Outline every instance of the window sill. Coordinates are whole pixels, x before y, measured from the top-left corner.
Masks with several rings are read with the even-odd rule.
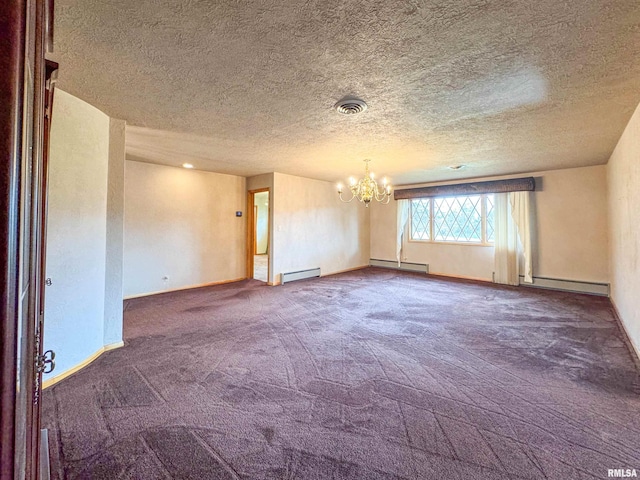
[[[487,247],[495,247],[494,243],[467,242],[441,241],[421,240],[409,239],[408,242],[411,243],[423,244],[440,245],[468,246]]]

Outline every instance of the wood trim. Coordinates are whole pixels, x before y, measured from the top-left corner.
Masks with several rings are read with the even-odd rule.
[[[254,208],[252,208],[255,203],[255,193],[269,192],[269,205],[268,209],[269,221],[269,236],[271,233],[271,211],[272,201],[269,187],[267,187],[247,191],[247,206],[246,253],[246,278],[252,279],[254,274],[254,254],[256,247],[256,233]],[[270,277],[270,266],[269,266],[271,258],[269,258],[267,273],[267,281]],[[268,254],[271,255],[271,253],[268,245]],[[271,284],[268,280],[266,284],[271,285]]]
[[[611,304],[613,308],[614,317],[616,322],[619,326],[622,333],[623,341],[627,347],[634,363],[640,371],[640,347],[636,347],[631,338],[613,298],[609,297]]]
[[[0,44],[0,61],[2,65],[2,72],[0,76],[0,103],[2,110],[0,121],[0,272],[2,276],[0,283],[0,308],[2,321],[0,322],[0,479],[14,479],[14,459],[16,383],[17,311],[18,292],[17,281],[18,201],[17,167],[20,163],[21,151],[23,94],[24,76],[25,14],[26,4],[25,0],[5,0],[0,3],[0,29],[3,38]]]
[[[353,267],[325,274],[321,274],[320,278],[321,277],[324,277],[341,274],[350,272],[364,269],[369,268],[369,265],[365,265],[361,266]]]
[[[133,295],[124,297],[124,300],[128,300],[133,299],[146,297],[150,296],[187,290],[226,284],[233,283],[241,281],[246,280],[246,277],[239,278],[219,281],[210,282],[188,286],[180,287],[173,289],[152,292],[140,294]]]
[[[477,194],[502,193],[520,191],[535,191],[535,181],[534,177],[523,177],[523,178],[476,182],[456,184],[431,186],[394,190],[394,200],[442,196],[469,195]]]
[[[48,79],[54,80],[50,85],[53,89],[58,64],[54,62],[47,63],[45,58],[48,0],[35,0],[35,46],[33,124],[32,130],[33,140],[32,199],[33,203],[31,217],[32,229],[30,278],[29,307],[33,313],[36,324],[30,340],[29,350],[39,356],[43,353],[44,333],[44,296],[45,282],[42,275],[45,270],[44,258],[46,235],[47,167],[49,140],[48,131],[50,120],[47,109],[53,94],[53,90],[49,91]],[[27,421],[31,431],[31,444],[28,453],[27,478],[39,478],[41,414],[42,398],[41,394],[42,374],[33,366],[31,374],[38,401],[34,403]]]
[[[254,256],[258,254],[257,250],[258,244],[258,243],[255,238],[257,235],[258,210],[258,206],[254,204],[254,208],[253,215],[254,217],[253,222],[253,226],[254,232],[253,230],[254,242],[253,240],[254,246]]]
[[[492,283],[493,285],[493,280],[491,279],[476,277],[460,275],[449,274],[436,272],[429,272],[428,275],[430,276],[443,277],[462,280],[466,280],[479,282]]]
[[[42,385],[42,389],[45,389],[61,381],[77,372],[87,366],[98,358],[99,356],[108,351],[123,347],[124,345],[124,341],[119,342],[103,346],[93,354],[83,361],[75,366],[59,374],[44,381]]]

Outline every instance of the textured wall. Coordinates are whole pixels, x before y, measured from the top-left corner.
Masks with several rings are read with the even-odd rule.
[[[104,345],[106,246],[107,187],[110,122],[107,116],[95,108],[57,88],[51,132],[50,167],[46,274],[54,283],[46,289],[44,348],[56,350],[56,370],[52,376],[59,374],[85,360]]]
[[[124,287],[124,297],[175,289],[215,282],[245,278],[246,217],[235,217],[235,211],[245,211],[246,197],[246,180],[240,177],[127,161],[125,167]]]
[[[534,197],[536,217],[535,223],[537,231],[537,251],[534,255],[534,276],[609,283],[609,271],[606,166],[591,167],[557,170],[533,175],[537,177],[536,188],[541,190],[535,192]]]
[[[638,294],[640,283],[640,107],[639,105],[620,139],[608,163],[609,219],[611,270],[611,295],[622,320],[640,357],[640,300]]]
[[[273,214],[274,220],[273,249],[275,282],[279,283],[281,273],[320,267],[323,275],[368,265],[369,257],[369,210],[359,203],[345,204],[338,199],[335,184],[327,182],[277,173],[274,175]]]
[[[117,343],[122,341],[123,325],[123,246],[124,224],[124,174],[125,152],[125,121],[110,118],[108,182],[106,230],[106,261],[105,284],[105,308],[104,341],[105,345]]]
[[[606,195],[606,170],[604,165],[526,174],[536,177],[536,191],[533,198],[534,217],[533,250],[534,276],[597,282],[609,282]],[[431,272],[457,276],[491,280],[494,267],[493,247],[408,242],[405,247],[405,255],[409,262],[429,263]],[[396,205],[393,200],[388,206],[373,205],[371,217],[371,258],[395,260]]]

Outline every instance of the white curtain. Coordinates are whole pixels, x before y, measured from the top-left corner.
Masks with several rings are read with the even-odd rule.
[[[512,218],[517,228],[518,235],[522,249],[523,263],[523,269],[524,281],[528,283],[533,283],[532,266],[531,239],[530,210],[530,192],[525,191],[513,192],[509,194]]]
[[[397,201],[397,240],[396,255],[398,266],[400,266],[402,257],[403,244],[405,228],[409,218],[409,199],[401,199]]]
[[[495,271],[494,282],[503,284],[514,285],[519,285],[519,272],[518,249],[517,228],[511,214],[511,206],[508,193],[498,193],[494,195],[495,247],[494,267]]]

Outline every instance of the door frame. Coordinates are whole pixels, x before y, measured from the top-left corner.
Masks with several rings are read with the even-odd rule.
[[[268,235],[271,236],[271,209],[272,203],[271,199],[270,188],[268,187],[248,191],[247,204],[247,228],[246,251],[246,277],[253,280],[254,270],[254,257],[256,249],[256,223],[257,219],[254,207],[255,203],[255,194],[263,192],[269,192],[268,218]],[[268,240],[268,246],[267,253],[269,257],[267,275],[267,282],[269,285],[271,256],[270,242]]]
[[[25,2],[18,0],[9,0],[0,4],[0,25],[8,41],[0,42],[0,56],[3,60],[4,66],[0,75],[0,99],[6,107],[5,114],[0,117],[0,203],[0,273],[2,277],[0,284],[0,305],[2,322],[0,320],[0,361],[1,365],[0,388],[0,477],[12,479],[14,475],[15,423],[17,360],[17,302],[18,298],[17,265],[19,201],[18,168],[21,158],[25,48]]]
[[[254,204],[254,217],[253,221],[254,235],[254,239],[255,237],[257,232],[258,212],[258,206]],[[257,249],[258,244],[257,241],[254,241],[254,256],[258,254]]]
[[[34,480],[40,477],[40,408],[39,395],[41,380],[40,358],[42,315],[44,282],[42,269],[46,207],[46,173],[45,166],[53,91],[53,79],[58,64],[44,61],[45,51],[50,51],[53,31],[53,0],[6,0],[0,4],[0,25],[8,41],[0,43],[0,57],[4,65],[0,78],[0,100],[5,105],[7,114],[0,116],[0,272],[4,280],[0,283],[0,308],[2,312],[0,329],[0,478],[9,480],[16,478]],[[24,438],[16,436],[18,396],[17,374],[18,370],[18,344],[20,340],[24,349],[21,353],[21,394],[25,409],[19,413],[24,420]],[[22,199],[27,193],[31,199],[28,205]],[[31,151],[25,151],[25,145],[31,145]],[[30,233],[27,238],[24,233],[27,229]],[[28,88],[25,81],[31,79]]]

